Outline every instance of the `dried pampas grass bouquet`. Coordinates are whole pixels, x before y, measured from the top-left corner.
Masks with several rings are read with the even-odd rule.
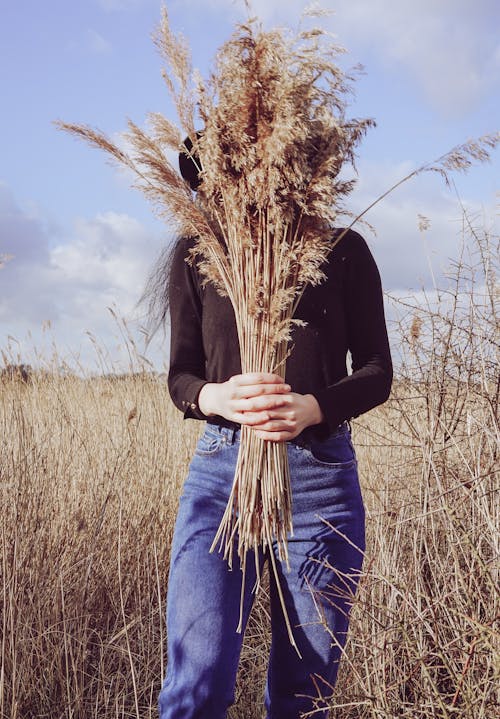
[[[341,50],[321,28],[293,34],[283,30],[264,31],[256,19],[238,26],[230,39],[219,49],[211,76],[205,81],[191,73],[190,55],[183,40],[172,33],[165,7],[154,40],[168,66],[163,75],[176,106],[181,130],[159,113],[149,115],[149,134],[130,122],[126,138],[131,149],[127,154],[99,132],[85,126],[58,122],[60,127],[107,151],[114,160],[135,172],[137,186],[152,200],[161,216],[176,223],[178,232],[197,239],[189,261],[196,263],[201,274],[231,301],[236,320],[243,372],[273,372],[284,377],[296,307],[306,285],[323,281],[322,265],[333,247],[332,227],[341,211],[344,215],[343,200],[352,189],[354,180],[341,179],[340,171],[345,164],[353,164],[355,149],[373,120],[347,119],[345,113],[352,79],[335,64]],[[287,538],[292,532],[291,498],[286,444],[264,441],[244,425],[232,492],[212,548],[221,548],[230,565],[236,543],[244,576],[248,549],[267,548],[278,586],[276,560],[271,546],[276,545],[279,560],[287,564]],[[197,196],[170,163],[165,150],[185,151],[197,165]]]

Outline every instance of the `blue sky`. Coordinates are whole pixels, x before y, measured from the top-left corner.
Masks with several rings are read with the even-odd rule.
[[[0,271],[0,348],[22,361],[34,362],[34,352],[48,360],[56,347],[59,358],[91,368],[97,366],[96,343],[110,364],[128,363],[121,331],[108,308],[126,320],[140,347],[141,337],[135,306],[152,263],[171,232],[157,220],[141,195],[129,187],[129,177],[107,164],[105,156],[55,129],[51,121],[58,119],[95,125],[117,139],[129,117],[141,125],[147,112],[159,111],[175,119],[161,75],[161,60],[150,38],[160,19],[160,0],[62,0],[3,2],[0,30],[0,85],[3,109],[0,115],[0,253],[12,256]],[[359,150],[359,185],[352,198],[352,208],[362,208],[410,169],[436,157],[458,143],[499,128],[500,46],[498,39],[500,8],[494,0],[325,0],[321,5],[336,14],[317,21],[337,35],[339,43],[350,51],[341,61],[347,67],[362,62],[366,71],[357,83],[352,115],[375,117],[377,124]],[[435,175],[426,175],[406,184],[367,216],[378,235],[365,234],[376,257],[386,290],[402,295],[431,285],[430,261],[438,278],[447,259],[457,256],[460,240],[460,209],[456,196]],[[193,49],[193,63],[205,76],[217,48],[246,15],[243,2],[227,0],[172,0],[166,3],[174,30],[183,32]],[[490,164],[473,167],[467,176],[454,176],[460,198],[473,214],[493,224],[498,203],[500,152]],[[254,0],[253,8],[266,25],[297,26],[302,9],[310,3],[299,0]],[[148,355],[160,371],[167,355],[166,341],[158,338]],[[428,217],[432,223],[424,238],[418,231],[418,214]]]

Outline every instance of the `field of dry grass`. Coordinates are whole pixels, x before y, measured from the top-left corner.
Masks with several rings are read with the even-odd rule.
[[[97,719],[153,717],[164,664],[164,607],[169,549],[178,496],[200,425],[183,421],[170,402],[165,382],[146,374],[118,378],[82,378],[33,373],[28,383],[5,375],[0,381],[0,594],[0,718],[5,719]],[[498,338],[494,268],[497,249],[488,238],[475,236],[470,267],[463,259],[455,274],[455,282],[438,303],[420,309],[408,308],[397,339],[402,356],[391,401],[355,421],[353,429],[368,516],[368,541],[363,576],[353,613],[351,632],[332,705],[335,719],[447,718],[488,719],[498,716],[499,638],[498,382],[495,349]],[[260,719],[268,640],[266,602],[263,594],[256,605],[245,640],[233,719]]]

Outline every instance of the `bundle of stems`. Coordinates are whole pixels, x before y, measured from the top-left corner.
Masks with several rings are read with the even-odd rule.
[[[150,134],[129,120],[125,138],[132,150],[125,152],[103,133],[85,125],[57,122],[59,127],[106,151],[114,161],[134,172],[137,185],[153,203],[160,217],[174,223],[180,235],[196,238],[189,261],[195,263],[204,280],[213,284],[221,295],[228,297],[234,310],[240,347],[242,372],[274,372],[285,378],[287,356],[293,346],[294,313],[305,287],[324,280],[322,266],[334,246],[348,230],[333,233],[339,214],[349,219],[349,227],[365,213],[354,217],[342,204],[356,182],[339,174],[346,164],[354,167],[355,150],[368,128],[375,124],[372,119],[347,119],[346,109],[354,75],[341,70],[335,62],[342,50],[323,29],[301,30],[295,35],[283,30],[263,31],[257,19],[238,26],[231,38],[218,50],[214,69],[206,82],[191,70],[190,54],[183,38],[172,33],[166,11],[163,7],[161,23],[153,38],[168,67],[162,73],[175,104],[183,132],[159,112],[148,115]],[[292,531],[291,497],[286,444],[260,440],[250,428],[243,426],[238,461],[231,495],[212,548],[220,547],[231,564],[236,540],[244,578],[248,550],[267,549],[279,589],[274,545],[280,561],[287,563],[287,538]],[[403,181],[427,169],[446,174],[451,169],[466,170],[473,160],[488,160],[488,150],[498,143],[498,133],[461,146],[410,173]],[[196,197],[167,158],[166,149],[189,152],[199,170],[201,182]],[[161,319],[167,314],[162,282],[150,296],[150,311]],[[292,644],[294,637],[281,599]],[[192,147],[181,138],[187,133]],[[195,131],[201,120],[203,131]]]
[[[292,223],[283,223],[280,238],[276,237],[270,227],[269,214],[263,211],[258,213],[258,221],[251,246],[244,252],[240,251],[238,233],[227,237],[228,254],[233,256],[232,277],[240,279],[232,284],[230,292],[236,319],[240,348],[242,372],[268,372],[279,374],[284,380],[288,350],[288,332],[296,305],[298,265],[292,257],[303,254],[302,237],[298,235]],[[273,549],[275,542],[279,560],[288,565],[287,538],[293,531],[290,480],[286,444],[260,440],[250,427],[243,425],[236,471],[230,497],[212,547],[212,551],[219,545],[231,567],[233,558],[234,538],[238,535],[238,552],[243,572],[239,630],[241,630],[247,554],[250,549],[254,550],[258,583],[260,578],[259,547],[268,550],[290,637],[293,643],[293,635],[281,593]]]

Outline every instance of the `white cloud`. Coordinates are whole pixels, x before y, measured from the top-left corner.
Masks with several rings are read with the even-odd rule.
[[[92,303],[94,293],[98,299],[112,297],[127,312],[133,308],[133,297],[137,298],[141,288],[141,278],[145,277],[148,266],[148,247],[150,240],[147,233],[135,219],[108,211],[91,220],[79,219],[75,221],[73,235],[69,240],[54,247],[50,254],[51,263],[57,273],[70,283],[77,283],[78,290]]]
[[[104,343],[113,345],[114,358],[126,356],[124,349],[117,349],[120,342],[118,329],[109,308],[119,317],[126,318],[134,328],[135,307],[143,289],[149,271],[161,242],[130,216],[108,212],[91,219],[79,219],[75,221],[69,236],[53,238],[39,218],[33,218],[18,206],[7,188],[0,186],[0,252],[14,256],[2,269],[0,275],[0,349],[5,348],[8,335],[15,337],[27,349],[30,335],[38,350],[46,345],[46,332],[43,327],[51,326],[51,336],[60,351],[80,354],[80,347],[86,347],[85,360],[88,364],[93,353],[85,332],[100,337]]]
[[[463,237],[463,216],[461,207],[454,194],[435,173],[430,173],[413,178],[399,187],[373,207],[363,218],[375,228],[376,236],[360,224],[355,227],[367,240],[378,263],[385,290],[392,292],[418,292],[423,288],[432,289],[435,281],[441,287],[445,281],[444,277],[452,259],[458,256]],[[360,181],[350,199],[349,208],[355,212],[362,212],[387,189],[404,177],[413,169],[408,163],[387,164],[359,162]],[[478,220],[479,225],[484,223],[483,217],[495,217],[494,207],[485,207],[462,198],[462,202],[471,219]],[[430,228],[422,233],[419,228],[419,215],[429,218]]]
[[[358,39],[367,46],[371,46],[389,64],[400,63],[410,71],[433,106],[445,112],[460,112],[466,110],[494,85],[497,80],[495,65],[497,40],[494,28],[500,19],[497,4],[492,0],[480,0],[473,4],[468,0],[420,0],[419,4],[410,0],[400,0],[397,4],[387,0],[359,0],[355,3],[337,0],[339,27],[350,37]]]
[[[12,258],[2,269],[0,289],[0,319],[2,323],[13,318],[23,317],[29,321],[36,321],[39,313],[56,313],[56,308],[49,294],[42,290],[42,286],[48,285],[50,281],[50,253],[48,240],[41,222],[19,208],[10,192],[4,185],[0,185],[0,252]],[[38,286],[39,291],[31,295],[32,282]]]

